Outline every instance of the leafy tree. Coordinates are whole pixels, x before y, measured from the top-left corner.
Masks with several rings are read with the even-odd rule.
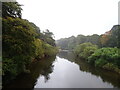
[[[86,39],[87,40],[86,36],[82,35],[79,35],[76,37],[76,41],[77,45],[84,43],[85,43]]]
[[[88,59],[90,63],[97,65],[95,66],[100,66],[101,67],[106,64],[108,63],[112,63],[116,65],[120,68],[120,50],[117,48],[102,48],[97,50],[88,58]]]
[[[53,36],[54,34],[47,29],[44,33],[43,31],[43,35],[40,35],[43,37],[42,40],[47,43],[53,46],[56,46],[55,41],[53,38]]]
[[[60,49],[67,50],[68,50],[68,42],[69,44],[68,38],[63,38],[61,39],[56,41],[57,48],[58,47],[60,47]]]
[[[86,59],[95,52],[96,49],[97,51],[97,46],[92,44],[93,43],[84,43],[79,45],[75,48],[74,53],[75,51],[75,53],[78,57]]]
[[[54,34],[47,29],[46,30],[47,31],[42,33],[44,33],[46,37],[52,38],[53,35]]]
[[[111,29],[111,37],[109,41],[111,41],[108,43],[112,43],[112,46],[117,47],[119,47],[120,49],[120,25],[116,25],[112,27],[114,28]]]
[[[115,25],[115,27],[114,25],[112,29],[101,36],[101,41],[102,47],[120,47],[120,25]]]
[[[40,39],[36,39],[34,40],[35,50],[35,57],[36,59],[40,59],[44,57],[44,52],[45,52],[43,47],[43,43]]]
[[[21,73],[25,72],[29,73],[28,67],[33,60],[40,59],[44,57],[45,56],[51,56],[56,54],[57,53],[57,49],[55,46],[55,41],[52,36],[53,34],[53,33],[48,31],[44,33],[41,33],[39,27],[37,27],[34,23],[30,22],[29,21],[25,19],[21,19],[21,10],[22,10],[20,6],[17,2],[5,2],[3,3],[3,7],[2,28],[2,37],[3,53],[2,51],[3,58],[2,56],[3,62],[3,84],[5,84],[16,77],[18,75]]]
[[[59,40],[57,40],[57,43],[56,43],[58,47],[60,47],[62,49],[73,50],[76,46],[80,44],[89,42],[98,46],[101,47],[100,38],[100,36],[96,34],[94,34],[90,36],[89,34],[89,36],[79,35],[76,37],[72,36],[68,38],[63,38]]]
[[[100,36],[96,34],[94,34],[90,36],[87,36],[87,42],[89,42],[93,44],[98,45],[100,47],[101,47],[100,38]]]
[[[17,66],[15,67],[17,72],[16,75],[21,72],[25,70],[26,69],[26,65],[28,65],[31,61],[32,57],[34,56],[35,48],[34,43],[33,45],[34,37],[35,33],[34,32],[32,29],[32,28],[29,24],[29,23],[24,20],[17,18],[13,18],[7,17],[9,18],[3,19],[2,23],[3,22],[3,50],[3,67],[4,69],[4,66],[9,64],[9,63],[8,61],[6,64],[6,60],[10,61],[11,64],[11,62]],[[4,74],[5,74],[7,73],[3,70]],[[26,28],[24,27],[25,25],[26,27]],[[13,60],[11,61],[9,60]],[[10,71],[9,73],[11,73]]]
[[[45,43],[43,43],[44,53],[44,54],[46,57],[55,55],[58,51],[57,52],[57,48],[54,47],[49,44]]]
[[[21,12],[22,8],[20,7],[21,5],[17,2],[2,2],[2,17],[4,18],[8,17],[12,17],[15,18],[16,17],[21,18],[22,13]]]
[[[69,37],[68,41],[69,43],[68,44],[68,48],[69,50],[73,50],[75,48],[76,44],[74,43],[76,43],[75,38],[76,37],[73,36]]]

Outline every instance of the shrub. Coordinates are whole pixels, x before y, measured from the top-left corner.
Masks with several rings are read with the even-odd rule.
[[[119,70],[118,66],[117,66],[112,63],[108,63],[106,64],[105,64],[102,68],[113,71],[118,72],[120,75],[120,68]]]
[[[75,51],[75,53],[78,57],[86,59],[97,50],[97,46],[92,44],[93,43],[84,43],[79,45],[75,48],[74,53]]]
[[[46,43],[43,43],[44,53],[45,56],[51,56],[56,54],[58,50],[57,48],[50,45]]]
[[[103,68],[109,70],[114,71],[120,74],[120,49],[116,48],[103,48],[96,50],[92,55],[88,57],[88,62],[91,64],[95,65],[95,66]]]
[[[107,61],[101,58],[95,61],[95,66],[100,67],[101,67],[107,63]]]
[[[118,67],[120,67],[120,54],[119,53],[120,49],[116,48],[102,48],[97,50],[89,57],[88,58],[88,62],[92,64],[95,64],[95,66],[100,66],[101,67],[108,63],[111,63],[117,66]]]
[[[44,55],[43,42],[39,39],[35,39],[34,44],[36,48],[35,49],[35,58],[40,58],[44,57]]]

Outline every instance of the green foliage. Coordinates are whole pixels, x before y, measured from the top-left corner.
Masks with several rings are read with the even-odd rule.
[[[25,71],[26,71],[26,67],[31,63],[34,58],[40,58],[44,57],[44,55],[48,56],[52,55],[56,53],[56,48],[44,42],[38,38],[36,37],[41,34],[37,33],[38,29],[36,31],[36,27],[31,25],[31,23],[29,21],[18,18],[5,17],[7,18],[5,20],[3,17],[2,21],[3,25],[3,43],[3,64],[4,62],[3,68],[4,76],[9,70],[9,73],[17,75],[22,72]],[[47,38],[49,37],[45,37],[43,38]]]
[[[114,25],[111,30],[102,35],[101,36],[101,41],[102,47],[116,47],[120,48],[120,25]]]
[[[99,59],[95,61],[95,66],[101,67],[107,63],[108,62],[104,59],[100,58]]]
[[[37,39],[35,39],[34,43],[36,51],[35,49],[35,57],[38,58],[43,58],[45,56],[50,56],[55,55],[58,51],[57,47],[55,47],[47,43],[42,41],[43,40]]]
[[[17,75],[25,70],[27,65],[31,62],[35,52],[35,45],[33,44],[36,33],[35,35],[34,30],[29,24],[26,20],[23,20],[19,18],[15,18],[7,17],[6,19],[2,19],[3,27],[2,26],[3,30],[3,36],[2,34],[3,40],[3,69],[4,75],[7,75],[8,73],[16,76]]]
[[[57,49],[55,43],[55,41],[52,36],[53,36],[53,33],[48,30],[45,32],[41,33],[39,27],[37,27],[34,23],[27,21],[29,20],[21,19],[21,5],[16,2],[3,2],[2,5],[2,21],[2,52],[3,74],[3,84],[5,84],[7,80],[9,82],[10,80],[15,78],[15,77],[21,73],[26,72],[24,73],[28,73],[30,72],[28,68],[28,67],[32,61],[36,59],[40,59],[44,57],[45,56],[51,56],[56,54],[57,53]]]
[[[99,48],[104,47],[116,47],[120,48],[120,25],[114,25],[112,29],[104,34],[100,35],[95,34],[86,36],[82,35],[78,35],[77,37],[72,36],[68,38],[64,38],[57,40],[57,43],[56,43],[58,47],[59,47],[64,50],[73,50],[76,46],[80,44],[89,42],[98,46]]]
[[[102,68],[109,70],[114,71],[120,74],[120,70],[117,65],[116,65],[112,63],[109,63],[105,64]]]
[[[100,67],[112,70],[116,71],[116,70],[120,68],[120,49],[116,48],[102,48],[97,50],[89,57],[88,58],[88,62],[98,67]]]
[[[58,49],[57,48],[50,45],[46,43],[43,43],[44,52],[45,56],[50,56],[55,55],[58,51]]]
[[[82,43],[84,44],[77,45],[75,49],[74,50],[75,54],[80,58],[82,58],[88,61],[88,63],[89,63],[97,67],[100,67],[105,69],[114,71],[120,73],[120,49],[116,48],[102,48],[98,49],[97,46],[90,43]]]
[[[42,41],[39,39],[35,39],[34,44],[36,48],[35,49],[35,57],[38,58],[43,58],[44,56],[44,51]]]
[[[97,51],[97,46],[96,45],[92,45],[87,47],[86,47],[83,52],[83,57],[87,59],[87,58],[95,52],[96,49]]]
[[[74,50],[75,47],[80,44],[84,43],[88,43],[89,42],[98,46],[99,47],[101,47],[100,38],[100,36],[96,34],[94,34],[90,36],[79,35],[76,37],[72,36],[68,38],[63,38],[59,40],[57,40],[56,45],[62,49],[65,50]]]
[[[2,71],[3,75],[6,73],[10,73],[11,75],[12,76],[17,75],[16,67],[17,67],[13,60],[5,58],[4,59],[3,65],[4,69],[3,67],[3,73]]]
[[[21,5],[16,2],[2,2],[2,17],[6,18],[7,17],[17,17],[21,18],[21,12],[22,8],[20,7]]]
[[[96,50],[95,53],[94,53],[89,57],[89,61],[90,63],[93,58],[95,61],[99,59],[100,58],[105,60],[109,62],[112,62],[118,64],[116,62],[118,61],[120,57],[119,50],[118,48],[103,48]]]
[[[64,39],[57,40],[56,44],[58,48],[59,47],[61,48],[59,49],[68,50],[68,43],[69,43],[67,39],[68,38],[64,38]]]
[[[45,33],[44,31],[43,33],[42,37],[43,35],[42,40],[52,46],[56,46],[55,41],[53,38],[53,33],[51,32],[47,29]]]
[[[97,46],[90,43],[84,43],[79,45],[75,48],[75,50],[74,51],[77,56],[81,58],[87,59],[91,54],[95,52],[96,49],[97,51]]]

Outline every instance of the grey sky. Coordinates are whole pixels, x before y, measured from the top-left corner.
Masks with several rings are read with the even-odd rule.
[[[118,24],[118,1],[120,0],[33,0],[17,0],[19,3],[25,5],[21,7],[23,8],[23,10],[22,14],[24,19],[28,19],[31,22],[35,23],[41,30],[49,29],[50,31],[54,33],[55,37],[55,39],[58,39],[68,37],[73,35],[75,36],[79,34],[87,35],[96,34],[102,34],[107,31],[109,31],[112,27],[114,25]]]

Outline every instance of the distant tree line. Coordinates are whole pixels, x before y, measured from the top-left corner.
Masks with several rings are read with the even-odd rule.
[[[81,34],[76,37],[74,36],[72,36],[68,38],[63,38],[56,41],[57,46],[61,49],[73,50],[75,47],[76,46],[83,43],[89,42],[98,46],[99,47],[116,47],[120,48],[120,25],[116,25],[112,27],[112,29],[104,34],[100,35],[96,34],[85,36],[86,35],[81,35]]]
[[[112,27],[112,29],[104,34],[100,35],[94,34],[90,36],[89,34],[89,36],[79,35],[76,37],[72,36],[68,38],[64,38],[56,41],[57,45],[59,48],[65,50],[63,49],[71,50],[75,53],[76,57],[84,60],[90,64],[96,67],[98,67],[112,71],[116,72],[120,74],[120,25],[116,25]]]

